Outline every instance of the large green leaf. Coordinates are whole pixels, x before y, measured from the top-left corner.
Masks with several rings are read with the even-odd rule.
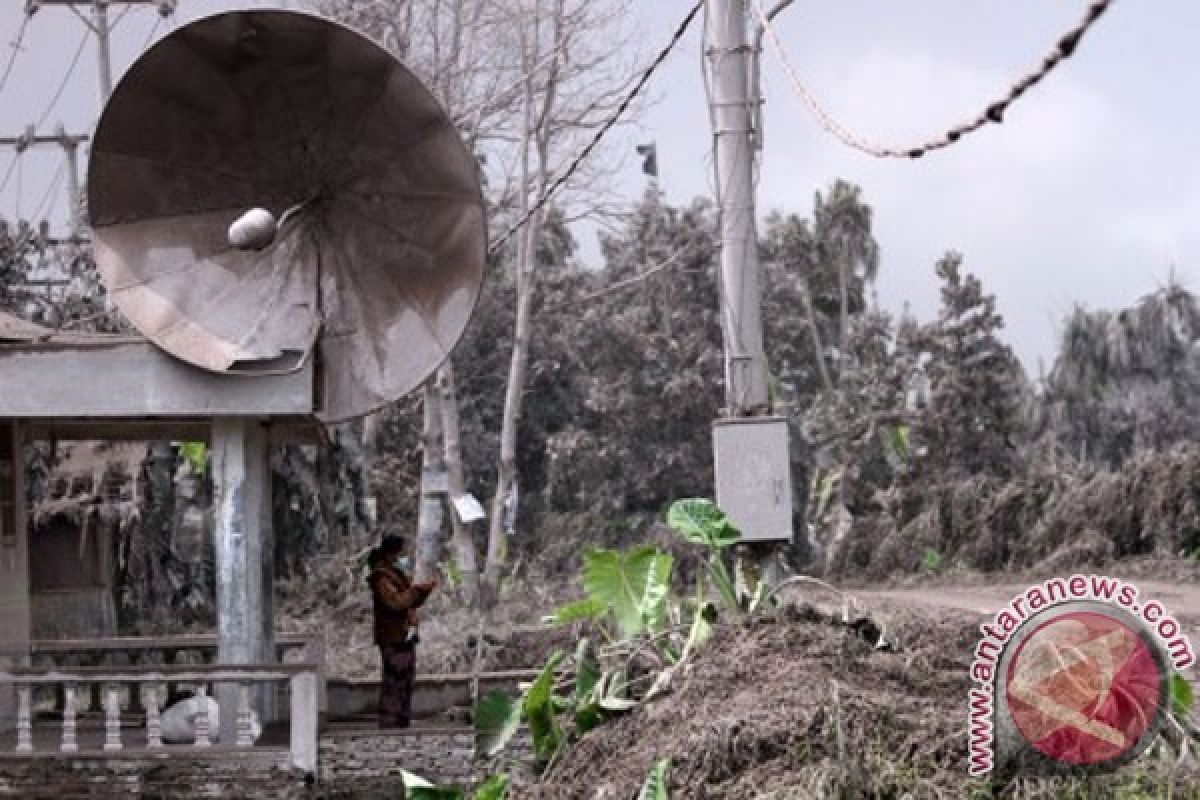
[[[575,673],[576,671],[574,694],[576,702],[581,702],[591,695],[593,690],[601,675],[601,667],[595,655],[589,639],[585,638],[580,639],[577,645],[575,655]]]
[[[568,603],[556,609],[553,613],[542,618],[543,624],[558,626],[567,625],[579,621],[595,619],[604,615],[608,610],[608,606],[594,598],[588,597]]]
[[[583,581],[588,597],[612,610],[622,637],[628,638],[644,631],[661,629],[666,621],[670,580],[673,560],[670,555],[652,546],[643,546],[624,552],[591,548],[584,555]]]
[[[713,551],[707,564],[709,571],[709,575],[728,608],[737,611],[741,608],[733,581],[719,551]]]
[[[670,759],[661,759],[651,768],[639,793],[637,800],[669,800],[667,784],[667,773],[670,766]]]
[[[405,797],[411,800],[464,800],[464,791],[458,787],[451,787],[437,786],[418,775],[402,770],[401,775],[405,790]]]
[[[716,608],[709,601],[698,604],[694,615],[681,660],[686,660],[695,650],[698,646],[711,637],[713,624],[717,618]]]
[[[635,708],[638,703],[629,697],[627,675],[623,669],[604,672],[595,686],[594,694],[597,705],[603,710],[613,712],[625,712]]]
[[[465,796],[464,791],[458,787],[452,787],[435,786],[431,787],[422,787],[406,789],[406,797],[409,800],[464,800]]]
[[[519,728],[522,709],[520,701],[499,691],[493,691],[481,698],[476,705],[475,720],[476,750],[478,754],[490,757],[501,751],[513,737]]]
[[[529,726],[533,741],[535,754],[543,761],[549,760],[562,744],[563,736],[561,728],[555,715],[553,692],[555,673],[564,656],[561,651],[554,651],[538,677],[529,687],[524,697],[522,705],[523,715]]]
[[[712,500],[704,498],[681,499],[672,504],[667,515],[667,524],[689,542],[708,547],[715,550],[727,547],[740,540],[741,534],[724,513]]]
[[[814,518],[818,520],[823,517],[828,507],[837,483],[841,480],[842,474],[842,468],[838,467],[825,474],[818,482],[817,502],[814,514]]]
[[[492,775],[476,789],[471,800],[506,800],[508,796],[509,782],[509,775]]]

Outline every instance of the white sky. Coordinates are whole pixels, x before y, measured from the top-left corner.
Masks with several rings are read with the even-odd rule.
[[[1164,282],[1171,270],[1193,289],[1200,244],[1200,159],[1193,148],[1200,131],[1200,114],[1184,101],[1200,68],[1194,33],[1200,29],[1200,4],[1183,0],[1119,0],[1084,40],[1076,54],[1010,109],[1005,122],[918,161],[879,161],[850,150],[822,132],[792,93],[770,50],[765,53],[766,143],[759,193],[760,212],[776,208],[808,215],[813,192],[840,177],[860,184],[873,209],[882,255],[880,301],[897,311],[907,299],[922,318],[932,314],[938,299],[932,264],[948,248],[959,249],[990,291],[996,291],[1011,341],[1031,371],[1053,354],[1057,322],[1076,301],[1093,308],[1125,305]],[[1038,60],[1083,11],[1085,0],[905,0],[800,0],[780,18],[780,33],[806,82],[844,124],[872,140],[898,145],[928,138],[978,111]],[[700,71],[700,25],[696,24],[650,86],[659,102],[640,118],[640,130],[620,134],[628,142],[657,140],[662,186],[674,204],[710,190],[710,141]],[[34,16],[10,81],[0,94],[0,135],[14,135],[42,115],[85,31],[82,22],[64,7],[46,7]],[[72,132],[90,132],[99,111],[95,46],[89,39],[73,77],[42,131],[62,122]],[[666,41],[691,0],[638,0],[640,51],[651,55]],[[142,48],[158,17],[150,6],[137,6],[121,20],[114,33],[114,66],[118,77]],[[26,217],[46,194],[62,156],[56,147],[28,152],[23,160],[21,210]],[[174,24],[233,7],[303,7],[301,2],[182,0]],[[0,0],[0,68],[20,24],[24,0]],[[628,158],[619,188],[633,200],[645,187],[637,158]],[[0,214],[11,217],[17,206],[16,179],[0,195]],[[53,220],[65,220],[64,191],[52,193]],[[9,152],[0,152],[0,177],[8,166]],[[588,233],[584,255],[597,252]]]

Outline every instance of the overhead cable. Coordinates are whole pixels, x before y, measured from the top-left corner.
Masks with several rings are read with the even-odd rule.
[[[1059,64],[1074,53],[1081,39],[1099,18],[1112,5],[1113,0],[1092,0],[1080,22],[1060,37],[1054,48],[1044,57],[1039,65],[1011,84],[1008,90],[976,116],[927,141],[907,147],[893,147],[872,143],[848,129],[823,108],[814,95],[804,84],[784,49],[773,23],[756,0],[751,0],[751,4],[768,36],[768,41],[788,76],[794,90],[825,130],[844,144],[859,151],[878,158],[918,158],[931,151],[947,147],[990,123],[1001,124],[1008,108],[1024,93],[1043,79]]]
[[[34,128],[41,128],[45,123],[61,98],[68,84],[76,69],[89,37],[89,33],[85,30],[78,46],[67,70],[52,98],[37,122]]]
[[[679,25],[668,43],[642,73],[640,77],[613,113],[600,127],[592,139],[561,174],[552,182],[539,199],[521,218],[496,240],[488,246],[488,256],[493,255],[519,230],[548,203],[551,198],[573,175],[594,150],[607,133],[612,129],[655,72],[677,45],[702,7],[704,0],[699,0],[692,8]]]
[[[11,52],[2,74],[0,74],[0,92],[2,92],[9,78],[18,55],[21,50],[24,38],[27,32],[31,17],[27,12],[23,18],[15,40],[10,44]]]

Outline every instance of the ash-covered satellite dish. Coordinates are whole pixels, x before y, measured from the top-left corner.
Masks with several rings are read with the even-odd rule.
[[[99,268],[114,302],[144,336],[181,360],[212,371],[253,375],[293,371],[316,356],[320,418],[333,422],[365,414],[413,390],[445,359],[462,334],[480,292],[486,249],[485,215],[475,161],[437,101],[404,66],[371,40],[323,18],[290,11],[243,11],[215,15],[182,27],[153,46],[128,70],[104,110],[93,140],[88,176],[88,202]]]

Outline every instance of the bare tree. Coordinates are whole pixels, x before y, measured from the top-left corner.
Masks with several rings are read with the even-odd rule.
[[[514,17],[519,23],[518,39],[523,77],[521,115],[516,140],[517,210],[524,225],[517,234],[515,252],[516,318],[502,423],[500,460],[489,522],[487,556],[483,582],[488,599],[494,599],[507,563],[507,538],[516,521],[518,488],[516,461],[518,432],[528,357],[532,300],[538,278],[536,269],[546,207],[546,194],[559,169],[566,169],[570,158],[580,149],[582,139],[604,123],[620,102],[631,73],[617,58],[621,14],[628,9],[623,2],[600,3],[587,0],[527,0],[515,3]]]
[[[535,263],[541,237],[544,197],[551,183],[619,104],[633,78],[626,27],[630,0],[430,0],[384,3],[367,0],[320,0],[320,10],[374,36],[407,64],[440,100],[483,165],[490,203],[499,230],[523,221],[505,258],[513,270],[517,289],[514,339],[505,398],[497,482],[492,502],[483,584],[494,593],[507,564],[506,502],[515,492],[517,437],[529,344],[531,303],[536,283]],[[439,428],[447,434],[437,461],[447,467],[449,495],[464,493],[453,365],[448,363],[439,371],[437,399],[428,387],[424,396],[427,404],[441,403]],[[604,182],[596,178],[611,167],[602,159],[592,159],[555,202],[576,218],[594,212]],[[469,596],[473,596],[478,563],[467,556],[471,535],[452,511],[457,556]],[[425,461],[431,466],[433,414],[426,414]],[[423,542],[432,542],[428,529],[419,522]],[[368,423],[365,436],[372,437],[379,426]],[[574,193],[586,188],[587,198]]]

